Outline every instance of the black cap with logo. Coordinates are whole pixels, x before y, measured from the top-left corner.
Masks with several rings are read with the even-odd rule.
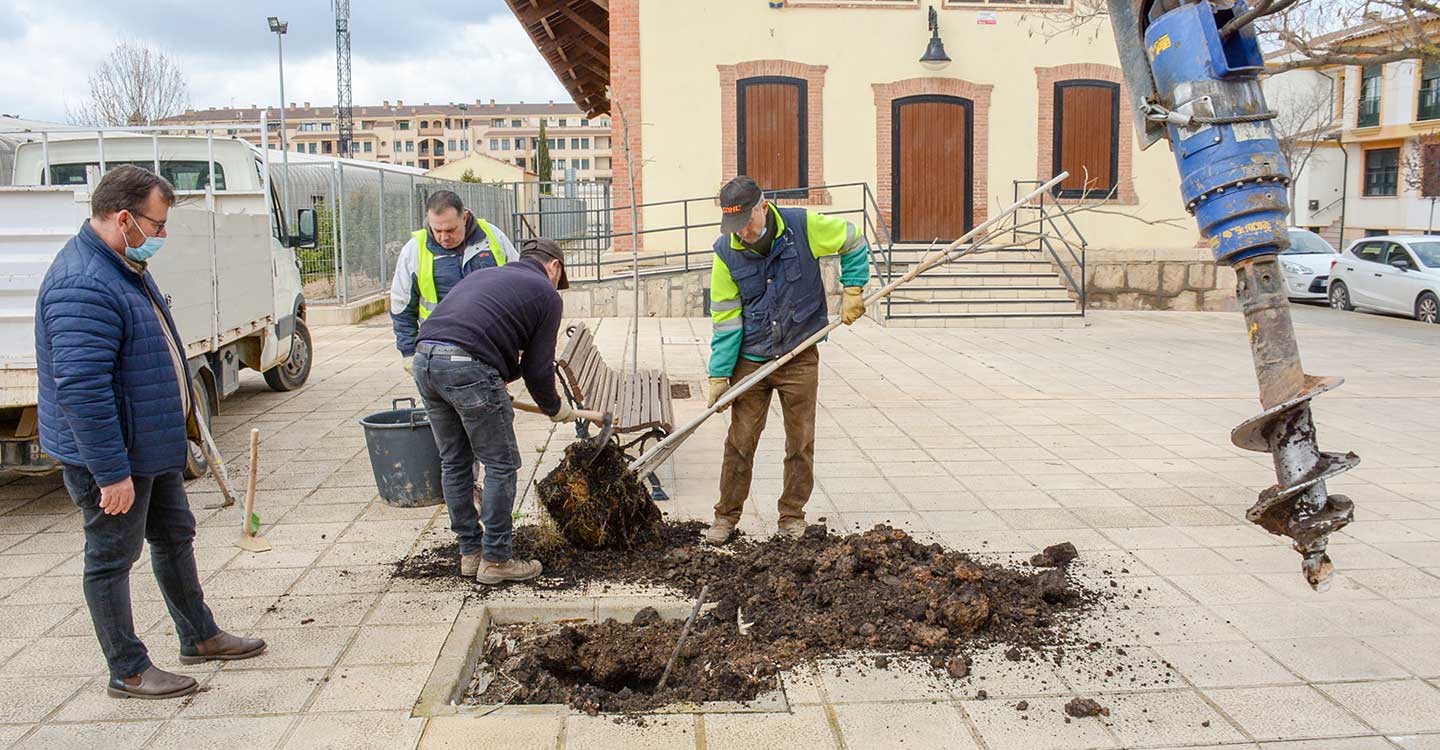
[[[557,260],[561,261],[560,275],[557,285],[557,289],[564,290],[569,288],[568,277],[564,266],[565,260],[562,250],[554,240],[546,237],[536,237],[523,240],[520,247],[521,257],[533,257],[544,262],[551,260]]]
[[[722,189],[719,195],[722,213],[721,233],[730,234],[738,232],[749,223],[752,209],[763,198],[761,189],[753,179],[742,175],[732,179]]]

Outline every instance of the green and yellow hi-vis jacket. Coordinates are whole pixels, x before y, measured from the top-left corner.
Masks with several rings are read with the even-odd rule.
[[[754,346],[745,343],[746,325],[743,306],[746,298],[758,305],[768,292],[769,284],[752,284],[750,294],[744,295],[723,255],[730,254],[761,260],[761,256],[747,249],[734,235],[717,239],[712,268],[711,291],[712,343],[708,368],[710,377],[729,377],[732,373],[745,345],[746,359],[765,362],[767,358],[750,353]],[[782,243],[798,240],[808,243],[809,254],[816,260],[828,256],[840,255],[842,286],[864,288],[870,277],[868,244],[863,234],[848,220],[802,209],[779,209],[772,204],[770,208],[776,221],[776,235],[769,258],[779,253]],[[793,222],[803,214],[804,226],[787,233],[786,216]],[[813,289],[804,293],[823,297],[825,291],[817,278]],[[747,282],[757,278],[752,271],[744,274]],[[823,318],[823,298],[819,315]],[[774,352],[773,357],[785,352]]]

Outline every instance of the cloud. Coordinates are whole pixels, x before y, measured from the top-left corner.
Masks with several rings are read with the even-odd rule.
[[[36,119],[64,120],[67,109],[83,100],[88,76],[119,39],[144,43],[177,59],[189,83],[193,107],[271,105],[278,101],[275,36],[267,31],[265,17],[275,13],[291,24],[284,39],[287,100],[330,106],[336,99],[334,21],[327,3],[197,3],[174,0],[147,0],[120,4],[86,0],[0,0],[0,16],[13,21],[2,35],[6,51],[0,58],[0,112]],[[406,3],[355,2],[351,12],[353,101],[358,105],[397,99],[416,103],[484,100],[567,101],[567,95],[511,13],[497,0],[466,3],[467,19],[456,20],[454,1],[412,0]],[[86,40],[63,45],[63,54],[57,54],[56,40]]]

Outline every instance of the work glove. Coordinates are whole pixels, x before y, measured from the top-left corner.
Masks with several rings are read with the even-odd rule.
[[[555,414],[550,416],[551,421],[555,423],[564,423],[576,420],[575,408],[563,402],[559,409]]]
[[[842,322],[846,325],[851,325],[857,320],[864,316],[866,310],[862,287],[845,287],[843,291],[841,315]]]
[[[405,371],[413,377],[413,356],[406,356],[402,358],[402,366]]]
[[[730,388],[731,382],[730,377],[711,377],[709,380],[709,395],[707,408],[712,407],[724,394]]]

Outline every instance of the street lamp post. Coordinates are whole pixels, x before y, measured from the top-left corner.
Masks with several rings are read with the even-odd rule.
[[[284,90],[283,59],[283,35],[288,31],[288,22],[283,22],[272,16],[267,19],[270,32],[276,33],[279,71],[280,115],[280,141],[282,153],[282,170],[283,174],[282,197],[282,218],[290,210],[289,191],[290,184],[288,166],[288,133],[285,114],[286,104]]]

